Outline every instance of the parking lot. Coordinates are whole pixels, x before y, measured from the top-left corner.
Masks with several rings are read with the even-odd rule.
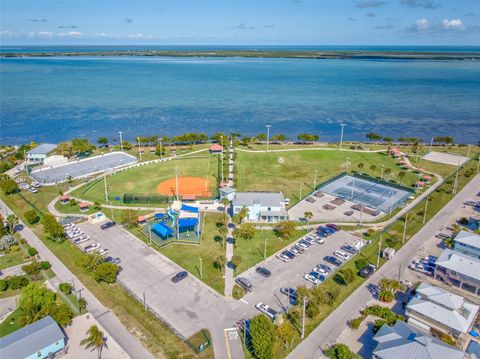
[[[261,302],[269,305],[277,311],[281,311],[289,307],[289,301],[286,295],[280,293],[280,288],[285,287],[291,287],[295,288],[301,285],[313,286],[313,284],[304,279],[304,275],[312,271],[312,268],[321,263],[326,264],[334,271],[338,268],[322,259],[326,256],[331,255],[345,245],[352,245],[361,239],[345,231],[339,231],[326,238],[324,244],[314,244],[301,254],[288,262],[284,262],[274,256],[268,258],[259,264],[238,275],[238,277],[245,277],[251,280],[254,287],[253,291],[245,295],[242,301],[253,309],[256,303]],[[266,267],[271,271],[272,274],[268,279],[255,272],[255,268],[259,266]]]

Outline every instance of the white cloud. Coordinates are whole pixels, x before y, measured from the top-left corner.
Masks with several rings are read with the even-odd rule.
[[[429,25],[429,21],[425,18],[421,18],[421,19],[416,20],[415,25],[417,29],[418,30],[422,31],[427,29]]]
[[[52,32],[44,31],[30,32],[22,31],[18,32],[6,31],[0,31],[0,38],[7,39],[26,39],[24,38],[33,39],[64,39],[68,38],[75,39],[96,39],[100,38],[118,40],[122,39],[143,40],[156,39],[155,36],[138,33],[134,34],[120,35],[113,35],[106,33],[85,33],[76,31],[60,32]]]
[[[465,30],[465,26],[462,20],[460,19],[454,19],[448,20],[450,19],[444,19],[441,24],[442,28],[448,30]]]

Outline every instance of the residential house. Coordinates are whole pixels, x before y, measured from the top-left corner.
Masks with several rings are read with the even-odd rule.
[[[408,323],[427,331],[434,330],[448,334],[458,339],[470,331],[480,307],[465,300],[465,298],[439,287],[433,286],[423,282],[415,291],[415,295],[409,302],[406,307],[406,315],[408,318]]]
[[[64,350],[66,342],[66,336],[56,322],[49,315],[8,335],[0,339],[0,357],[7,359],[35,359],[54,358],[55,354]]]
[[[236,214],[240,212],[245,206],[248,210],[247,220],[255,222],[275,222],[288,219],[288,215],[285,209],[286,201],[283,194],[280,192],[237,192],[234,199],[232,201],[232,205],[233,213]]]
[[[44,163],[44,161],[48,156],[57,146],[58,145],[52,144],[42,144],[27,152],[26,155],[27,162],[31,163],[42,164]]]
[[[480,235],[470,232],[462,230],[454,237],[454,250],[461,253],[480,259]]]
[[[480,259],[471,256],[451,249],[445,249],[439,257],[436,262],[434,274],[435,279],[444,283],[461,289],[480,296]]]
[[[402,321],[397,321],[393,326],[383,325],[373,338],[376,343],[376,348],[374,349],[372,357],[375,359],[403,359],[407,358],[414,359],[464,359],[464,353],[454,347],[450,346],[431,336],[416,330],[411,326]]]

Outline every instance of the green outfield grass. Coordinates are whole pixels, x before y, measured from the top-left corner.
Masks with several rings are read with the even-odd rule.
[[[187,157],[160,163],[146,165],[129,169],[107,177],[107,182],[109,197],[112,204],[123,205],[123,202],[115,200],[116,196],[122,198],[124,193],[156,193],[157,187],[159,183],[168,179],[175,177],[175,168],[177,165],[179,176],[188,176],[203,177],[210,180],[210,186],[209,190],[215,195],[218,187],[218,156],[213,156],[205,152],[197,156]],[[94,202],[105,203],[104,186],[104,181],[99,181],[92,185],[87,185],[80,188],[71,193],[72,196]]]
[[[302,191],[302,198],[309,194],[313,189],[315,173],[317,171],[316,181],[317,185],[333,177],[346,170],[345,163],[350,162],[349,171],[354,170],[375,176],[380,176],[382,164],[385,169],[390,168],[392,172],[391,179],[399,181],[398,174],[401,170],[396,160],[382,153],[369,153],[332,150],[306,150],[302,151],[269,152],[253,153],[238,151],[236,161],[236,170],[235,187],[240,191],[282,191],[286,197],[291,199],[291,205],[299,202],[300,190]],[[408,171],[402,182],[403,185],[410,186],[414,184],[417,178],[413,172]],[[364,164],[363,170],[358,168],[359,162]],[[371,164],[376,166],[375,172],[370,170]]]

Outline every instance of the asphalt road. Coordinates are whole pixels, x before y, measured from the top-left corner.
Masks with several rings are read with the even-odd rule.
[[[475,196],[480,187],[480,175],[477,175],[463,190],[440,211],[418,232],[413,236],[401,250],[396,253],[395,257],[379,269],[375,274],[353,293],[340,305],[300,344],[295,349],[287,358],[292,359],[312,359],[322,357],[321,347],[324,346],[337,338],[347,325],[347,321],[356,316],[370,296],[367,286],[371,283],[377,283],[382,277],[393,278],[398,277],[398,273],[407,267],[412,258],[416,257],[418,251],[426,241],[436,234],[442,226],[446,224],[451,216],[460,208],[465,200]]]
[[[67,267],[55,256],[33,232],[27,225],[19,234],[32,246],[36,248],[41,258],[50,262],[53,270],[58,278],[63,282],[69,282],[74,281],[76,290],[81,290],[81,296],[87,300],[87,308],[89,311],[107,331],[110,336],[115,340],[131,358],[147,359],[154,358],[127,329],[123,325],[113,313],[99,301]],[[4,216],[13,213],[1,199],[0,202],[0,211]]]

